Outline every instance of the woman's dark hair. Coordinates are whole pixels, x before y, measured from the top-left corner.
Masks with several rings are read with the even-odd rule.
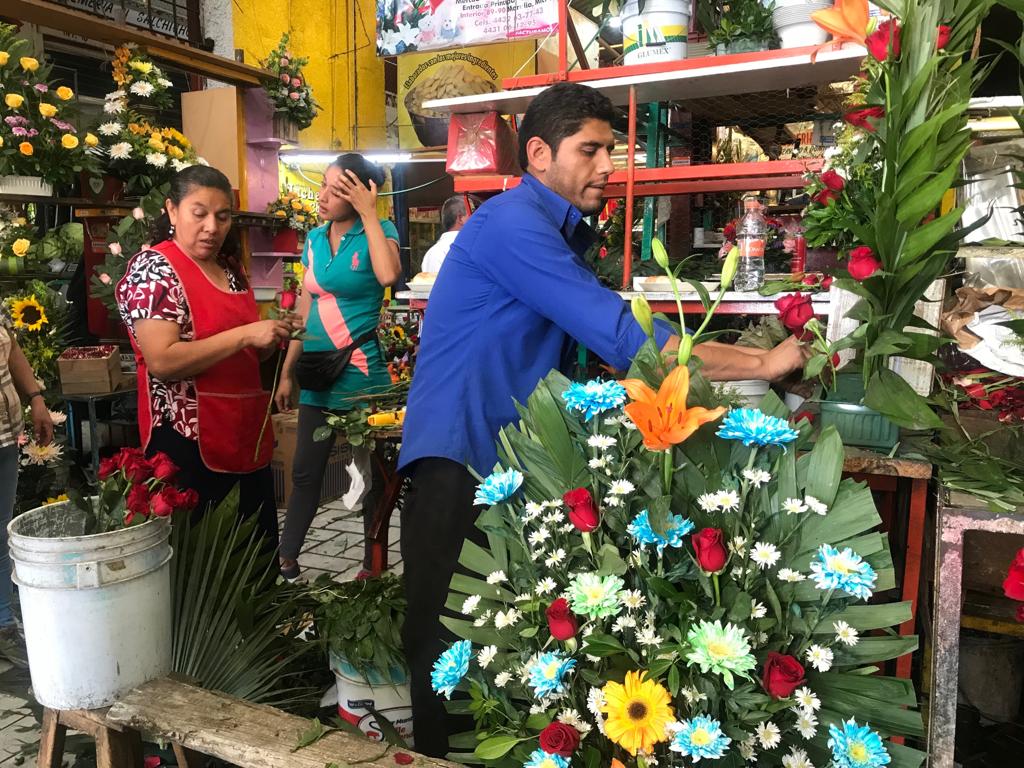
[[[588,86],[578,83],[560,83],[547,88],[532,100],[519,127],[519,145],[518,158],[520,166],[525,172],[528,168],[527,143],[534,136],[541,138],[550,147],[554,158],[563,139],[578,132],[587,119],[596,119],[612,124],[617,116],[612,102],[602,93]]]
[[[363,184],[369,189],[371,179],[376,184],[378,191],[382,187],[386,180],[385,172],[380,166],[357,153],[347,153],[338,156],[328,167],[336,167],[343,171],[349,170],[353,171]]]
[[[220,171],[213,167],[202,165],[193,165],[177,172],[171,177],[168,198],[178,206],[195,188],[210,188],[223,191],[231,201],[234,195],[229,179]],[[241,263],[241,242],[237,231],[233,225],[228,232],[218,256],[218,262],[225,268],[230,270],[243,288],[248,288],[248,280]],[[151,232],[151,239],[154,244],[171,239],[171,226],[168,213],[165,209],[154,222]]]

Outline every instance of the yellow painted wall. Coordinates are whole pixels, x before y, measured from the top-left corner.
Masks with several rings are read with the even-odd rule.
[[[300,145],[310,149],[380,149],[385,147],[384,77],[383,62],[375,54],[375,0],[234,0],[233,11],[235,48],[243,50],[246,63],[255,63],[267,55],[286,31],[291,33],[291,47],[294,54],[309,58],[304,74],[322,110],[310,128],[300,133]]]

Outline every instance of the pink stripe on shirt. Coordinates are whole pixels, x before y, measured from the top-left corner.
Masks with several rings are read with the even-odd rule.
[[[340,349],[351,344],[352,336],[345,321],[337,300],[333,295],[321,288],[314,276],[314,269],[313,250],[311,242],[307,238],[307,257],[308,267],[305,271],[303,282],[305,289],[315,295],[316,304],[320,319],[328,336],[336,348]],[[365,375],[369,374],[367,357],[363,349],[354,349],[349,362]]]

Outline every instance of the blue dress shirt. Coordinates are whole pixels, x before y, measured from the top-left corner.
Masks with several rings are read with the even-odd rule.
[[[601,285],[582,257],[596,238],[576,207],[527,173],[519,186],[487,201],[468,220],[451,247],[431,292],[405,418],[399,467],[403,469],[422,457],[446,458],[469,466],[482,475],[489,474],[498,459],[495,442],[501,427],[519,418],[513,401],[524,403],[539,381],[553,369],[567,370],[575,341],[583,344],[612,366],[623,371],[647,338],[621,296]],[[670,331],[659,324],[655,332],[659,347],[668,340]]]

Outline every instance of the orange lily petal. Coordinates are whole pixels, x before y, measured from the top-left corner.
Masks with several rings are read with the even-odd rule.
[[[619,382],[626,390],[627,394],[631,400],[639,402],[654,402],[657,393],[649,387],[646,383],[639,379],[624,379]]]
[[[725,412],[725,408],[707,409],[702,407],[686,408],[686,402],[689,386],[689,373],[686,366],[678,366],[667,376],[656,394],[648,386],[637,380],[629,380],[628,392],[637,396],[634,401],[625,406],[625,410],[642,434],[645,447],[653,451],[663,451],[686,440],[703,424],[718,418]]]
[[[817,54],[822,50],[830,46],[837,47],[846,42],[864,45],[866,39],[869,16],[868,4],[867,0],[836,0],[834,8],[812,12],[810,18],[833,36],[833,40],[818,47],[811,55],[811,62],[815,61]]]

